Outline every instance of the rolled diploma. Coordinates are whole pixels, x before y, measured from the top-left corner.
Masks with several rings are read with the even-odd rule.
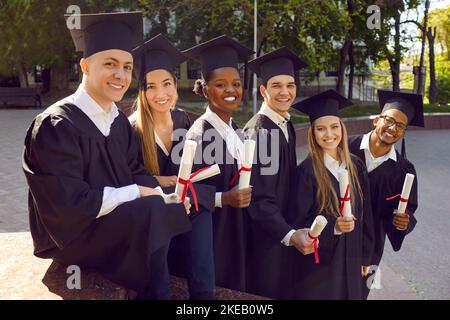
[[[347,186],[349,183],[348,172],[347,170],[343,170],[338,173],[339,180],[340,196],[342,200],[344,198]],[[342,213],[344,217],[347,217],[352,218],[351,206],[351,202],[349,201],[345,201]],[[349,192],[346,198],[350,198],[350,189]]]
[[[181,198],[175,193],[170,194],[166,194],[162,193],[161,196],[166,204],[172,204],[181,203]]]
[[[192,183],[201,181],[216,175],[220,174],[220,166],[219,168],[218,164],[214,164],[207,169],[201,172],[191,179],[191,181]]]
[[[244,153],[243,166],[247,168],[251,168],[253,161],[256,142],[253,140],[248,139],[244,141]],[[248,188],[250,183],[251,173],[251,172],[246,171],[242,171],[240,172],[239,183],[239,187],[237,188],[241,189]]]
[[[325,217],[321,215],[318,215],[315,219],[309,231],[310,236],[315,238],[319,237],[321,233],[327,224],[328,223]]]
[[[195,141],[190,140],[186,140],[183,150],[178,176],[178,178],[182,178],[184,180],[188,180],[190,177],[197,144]],[[181,198],[182,197],[184,185],[177,181],[175,189],[175,193]]]
[[[407,173],[409,174],[406,174],[401,194],[401,198],[408,199],[409,199],[410,193],[415,176],[413,174]],[[397,212],[401,214],[405,213],[407,205],[407,202],[405,202],[399,201]]]

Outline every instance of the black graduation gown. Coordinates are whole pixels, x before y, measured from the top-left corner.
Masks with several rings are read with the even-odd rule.
[[[172,237],[190,229],[190,224],[182,204],[165,205],[161,197],[157,196],[144,197],[122,204],[103,217],[96,218],[102,204],[104,186],[117,187],[135,184],[151,187],[157,186],[156,180],[139,164],[137,144],[131,127],[125,115],[121,111],[112,124],[109,137],[105,137],[88,117],[77,107],[71,104],[56,103],[37,116],[27,131],[23,161],[23,167],[29,187],[29,211],[31,232],[34,242],[35,256],[46,258],[53,258],[63,263],[95,268],[112,280],[121,285],[139,292],[144,291],[149,283],[148,279],[151,274],[152,256],[157,250],[167,245]]]
[[[229,206],[224,206],[221,208],[216,207],[213,213],[213,239],[216,285],[240,291],[245,291],[246,252],[246,226],[247,222],[242,209]],[[187,139],[193,140],[200,143],[197,149],[194,168],[197,169],[216,163],[219,165],[221,173],[202,182],[216,187],[216,192],[224,192],[229,190],[238,184],[238,178],[231,187],[229,184],[235,174],[238,170],[238,165],[236,161],[227,150],[225,142],[220,136],[216,129],[207,121],[203,119],[197,119],[192,126],[187,135]],[[212,149],[214,150],[212,159],[203,158],[201,154],[210,154]],[[239,129],[233,121],[232,125],[235,130]]]
[[[178,130],[177,134],[172,137],[177,140],[174,140],[172,145],[172,149],[169,151],[169,155],[166,155],[162,148],[156,143],[156,147],[160,176],[177,176],[179,171],[179,163],[175,163],[172,158],[181,160],[186,134],[192,124],[188,116],[184,110],[177,108],[171,109],[171,115],[173,123],[173,131]],[[201,183],[194,183],[194,187],[196,192],[199,207],[199,211],[204,209],[210,212],[214,211],[214,201],[215,187]],[[191,200],[192,207],[190,217],[191,219],[196,216],[196,212],[193,201],[193,197],[189,188],[187,194],[187,195]],[[166,187],[162,190],[167,194],[173,193],[175,191],[175,187]],[[139,147],[139,162],[143,165],[143,161],[141,149]],[[131,120],[131,125],[135,128],[136,125],[135,120]],[[135,129],[136,136],[139,142],[140,138]]]
[[[414,214],[418,206],[418,196],[417,175],[413,164],[403,157],[396,151],[397,161],[389,159],[368,174],[370,182],[370,187],[372,206],[372,210],[374,218],[375,244],[372,265],[379,265],[381,260],[387,235],[394,251],[399,251],[405,236],[413,230],[417,222],[414,216]],[[406,231],[398,231],[393,224],[393,211],[398,208],[399,198],[388,201],[387,198],[401,193],[405,177],[407,173],[415,174],[415,177],[407,206],[407,210],[410,217],[410,222]],[[353,136],[349,138],[349,149],[365,163],[365,152],[359,148],[363,137],[364,136]]]
[[[354,231],[348,233],[334,236],[335,217],[325,213],[321,214],[327,219],[328,223],[319,237],[319,264],[315,264],[314,254],[303,255],[299,252],[291,251],[294,265],[292,299],[324,299],[328,300],[347,299],[357,300],[362,299],[362,284],[361,267],[370,265],[373,248],[373,222],[370,202],[370,198],[365,196],[369,191],[369,183],[365,167],[361,160],[352,155],[352,159],[358,171],[358,176],[364,198],[363,204],[356,196],[356,208],[352,214],[357,218]],[[289,212],[292,216],[291,224],[297,229],[310,227],[318,213],[317,205],[315,199],[317,187],[311,159],[307,157],[298,167],[294,184],[294,194],[292,198],[292,208]],[[339,196],[339,181],[327,170],[334,188]]]
[[[157,151],[158,163],[160,171],[160,176],[177,176],[179,172],[179,163],[172,162],[172,156],[176,159],[181,159],[186,134],[192,123],[184,110],[175,107],[171,112],[174,133],[172,138],[174,139],[170,153],[167,155],[157,143]],[[187,267],[188,256],[186,250],[186,234],[180,234],[172,239],[168,255],[168,265],[170,274],[182,277],[187,277],[188,272]],[[197,218],[200,214],[204,214],[204,211],[213,212],[215,208],[215,187],[213,186],[201,183],[194,183],[199,208],[199,212],[196,211],[193,200],[193,196],[190,189],[188,189],[187,196],[190,198],[192,207],[189,216],[191,223],[195,224]],[[167,194],[173,193],[176,187],[163,187],[163,191]],[[143,162],[141,149],[139,147],[139,157],[142,164]],[[132,121],[132,126],[135,127],[136,123]]]
[[[263,296],[280,299],[288,297],[287,292],[290,285],[289,276],[292,272],[289,252],[295,248],[283,245],[281,241],[292,228],[287,221],[292,179],[296,166],[295,132],[291,122],[287,124],[289,138],[287,142],[281,129],[265,115],[257,114],[251,118],[244,128],[245,137],[255,139],[257,144],[254,164],[252,168],[251,183],[253,187],[252,194],[252,200],[250,206],[245,210],[250,218],[248,237],[247,291]],[[264,174],[264,169],[268,169],[278,159],[278,168],[274,174]],[[261,159],[260,150],[267,150],[261,157],[270,157],[272,163],[266,163],[267,159]],[[278,133],[278,138],[272,135],[274,132]]]

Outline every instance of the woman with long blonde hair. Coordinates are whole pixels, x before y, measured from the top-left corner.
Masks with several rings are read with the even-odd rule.
[[[302,299],[362,299],[362,279],[367,274],[373,247],[373,230],[368,177],[364,164],[360,159],[350,153],[347,144],[347,133],[345,125],[339,117],[339,109],[351,105],[351,101],[343,97],[333,90],[329,90],[299,102],[292,106],[308,115],[311,123],[308,133],[309,152],[307,158],[298,166],[292,196],[293,206],[290,219],[297,228],[309,228],[317,215],[323,215],[328,223],[320,235],[318,248],[319,262],[310,256],[296,255],[293,259],[295,270],[293,285],[293,298]],[[342,211],[339,184],[339,172],[347,172],[349,180],[349,196],[353,218],[344,217]]]
[[[149,172],[155,177],[166,194],[173,193],[177,180],[182,151],[187,130],[191,127],[191,122],[186,112],[176,107],[177,99],[177,80],[174,74],[175,67],[188,59],[162,35],[160,34],[135,50],[134,54],[138,63],[139,92],[136,102],[136,111],[130,118],[140,142],[140,159]],[[192,231],[179,235],[172,240],[168,255],[169,271],[175,275],[187,277],[191,299],[214,299],[214,285],[215,285],[211,227],[212,221],[211,213],[214,209],[214,202],[215,188],[204,184],[195,184],[196,198],[192,196],[190,188],[187,193],[190,199],[197,199],[198,205],[189,215],[192,226]]]

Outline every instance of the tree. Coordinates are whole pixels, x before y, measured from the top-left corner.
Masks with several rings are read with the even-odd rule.
[[[382,22],[380,30],[374,30],[373,34],[373,38],[381,44],[378,53],[374,53],[376,62],[385,59],[388,61],[392,78],[392,87],[393,91],[400,91],[400,64],[402,60],[402,54],[408,49],[401,43],[411,37],[401,30],[401,14],[406,11],[415,8],[419,5],[419,1],[415,0],[380,0],[376,3],[381,7]],[[372,41],[368,41],[369,46],[378,46]],[[390,47],[390,41],[393,37],[393,48]],[[372,47],[370,52],[376,52]],[[391,30],[393,30],[394,34],[391,34]]]
[[[74,62],[79,56],[75,51],[64,17],[68,7],[73,3],[69,0],[5,0],[0,2],[0,30],[0,72],[6,74],[18,74],[22,87],[28,87],[27,72],[33,71],[36,65],[41,65],[50,70],[50,91],[64,91],[68,90],[69,74]],[[113,1],[86,0],[76,2],[82,13],[109,12],[119,9],[128,9],[137,7],[134,1]]]

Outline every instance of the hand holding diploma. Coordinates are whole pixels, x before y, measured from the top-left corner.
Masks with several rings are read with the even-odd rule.
[[[409,215],[406,213],[398,213],[398,211],[396,210],[394,210],[393,225],[400,231],[404,231],[407,229],[409,222]]]
[[[345,233],[351,232],[354,230],[355,224],[354,220],[351,218],[344,217],[340,217],[336,219],[335,228],[338,232]]]
[[[324,216],[320,215],[318,215],[315,219],[309,231],[308,236],[313,245],[315,257],[315,263],[317,264],[319,263],[318,246],[318,238],[328,222]]]
[[[402,214],[406,212],[407,204],[412,186],[415,177],[413,174],[407,173],[409,174],[406,174],[403,186],[401,196],[400,194],[400,199],[397,211],[397,214]]]
[[[309,233],[309,229],[305,228],[303,229],[299,229],[295,231],[292,235],[289,241],[289,244],[293,246],[304,255],[306,255],[314,252],[314,245],[308,235]]]
[[[222,205],[229,205],[235,208],[245,208],[249,206],[250,204],[251,199],[252,191],[251,187],[250,187],[243,189],[239,189],[239,188],[238,184],[230,190],[222,193]]]
[[[407,205],[415,176],[411,173],[406,174],[401,194],[398,194],[394,196],[386,198],[388,201],[396,198],[400,195],[400,199],[397,210],[394,210],[394,214],[393,223],[396,228],[400,231],[406,230],[409,223],[409,216],[407,212]]]

